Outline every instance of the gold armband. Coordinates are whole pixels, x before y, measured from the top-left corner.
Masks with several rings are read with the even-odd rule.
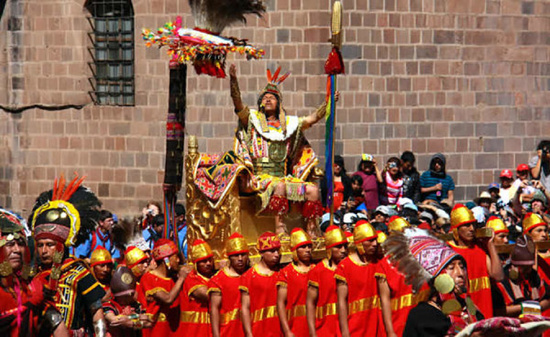
[[[325,102],[316,110],[315,114],[318,119],[319,120],[325,117],[327,113],[327,103]]]

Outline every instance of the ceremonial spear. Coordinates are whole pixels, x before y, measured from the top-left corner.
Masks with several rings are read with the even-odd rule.
[[[333,202],[334,182],[333,172],[334,152],[334,137],[335,115],[336,110],[335,101],[335,96],[337,84],[336,79],[336,75],[345,73],[344,65],[340,51],[342,43],[342,3],[338,0],[333,3],[331,25],[331,39],[329,40],[332,44],[332,49],[325,64],[325,72],[328,76],[327,83],[327,110],[326,119],[325,150],[326,165],[325,170],[327,185],[327,205],[330,209],[330,225],[333,225],[334,219],[334,206]]]

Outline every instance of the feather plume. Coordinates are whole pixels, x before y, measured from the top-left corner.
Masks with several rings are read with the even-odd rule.
[[[406,229],[406,234],[398,232],[395,232],[390,235],[383,244],[386,254],[392,262],[396,264],[398,269],[405,277],[406,284],[412,285],[414,292],[419,290],[423,284],[430,280],[432,276],[425,270],[419,262],[412,254],[409,249],[410,243],[410,238],[414,236],[429,236],[428,232],[420,229]]]
[[[241,22],[246,23],[246,14],[254,14],[260,17],[265,13],[266,8],[263,0],[189,0],[189,4],[197,27],[220,35],[223,29],[237,22]]]
[[[285,75],[284,75],[280,78],[279,79],[277,82],[277,85],[282,84],[280,83],[285,82],[283,81],[287,79],[286,78],[291,74],[290,70],[289,72],[285,73]]]
[[[272,74],[270,70],[271,69],[267,69],[267,77],[268,83],[271,83],[272,81]]]

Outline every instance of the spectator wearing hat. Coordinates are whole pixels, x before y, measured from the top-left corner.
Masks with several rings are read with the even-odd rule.
[[[537,156],[532,157],[529,163],[529,167],[531,170],[531,175],[534,179],[538,179],[541,183],[543,187],[543,193],[550,187],[550,140],[543,140],[538,144],[537,149]]]
[[[500,190],[500,185],[497,183],[494,182],[490,184],[489,185],[487,189],[487,190],[493,199],[497,200],[501,197],[499,196]]]
[[[420,214],[419,219],[421,222],[425,222],[431,227],[429,228],[433,228],[434,223],[434,219],[432,214],[430,212],[426,211],[422,211]]]
[[[344,214],[342,218],[341,225],[342,230],[350,232],[354,231],[353,230],[354,226],[358,219],[357,215],[354,213],[349,212],[349,213]]]
[[[420,192],[420,175],[415,166],[416,159],[412,151],[405,151],[401,156],[401,171],[403,175],[403,196],[412,200],[415,204],[420,202],[421,193]]]
[[[379,184],[383,183],[382,175],[377,165],[376,159],[372,155],[368,154],[363,154],[359,163],[357,172],[353,174],[361,177],[363,181],[362,187],[363,191],[363,195],[365,199],[365,204],[367,209],[370,210],[375,209],[379,204]]]
[[[390,211],[389,207],[382,205],[376,208],[373,214],[373,222],[387,223],[388,220],[390,216]]]
[[[488,211],[490,210],[492,204],[496,202],[496,200],[492,197],[490,193],[485,191],[482,191],[479,196],[474,201],[477,205],[484,208]]]
[[[511,264],[505,270],[508,277],[498,283],[498,287],[504,298],[506,306],[506,316],[513,317],[517,317],[523,313],[523,304],[527,301],[531,301],[531,305],[538,304],[539,313],[550,308],[550,287],[543,281],[534,268],[535,264],[535,244],[527,237],[524,236],[519,238],[511,255]]]
[[[441,203],[445,203],[451,206],[454,204],[454,193],[455,185],[451,176],[446,173],[446,159],[444,155],[440,153],[436,153],[432,158],[430,162],[429,170],[424,172],[420,177],[421,193],[421,199],[424,201]]]
[[[539,190],[537,190],[533,195],[531,199],[531,208],[532,212],[540,215],[547,223],[550,222],[550,217],[547,213],[547,199],[545,195]]]
[[[530,172],[528,164],[519,164],[516,169],[516,180],[512,183],[513,188],[520,191],[520,202],[525,203],[530,202],[532,197],[536,191],[533,181],[529,180],[529,172]]]
[[[333,200],[334,210],[339,209],[343,202],[348,200],[352,193],[351,179],[347,174],[344,164],[344,160],[342,156],[338,155],[334,155],[333,177],[334,185],[333,196]],[[324,175],[320,185],[322,201],[324,207],[327,207],[327,195],[328,187],[326,177]]]
[[[503,169],[500,173],[499,177],[500,179],[500,188],[499,195],[502,200],[506,204],[510,203],[514,197],[517,189],[512,188],[513,178],[513,172],[509,169]]]

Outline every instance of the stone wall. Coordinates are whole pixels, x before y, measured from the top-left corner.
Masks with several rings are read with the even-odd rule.
[[[380,162],[405,150],[417,152],[420,171],[426,169],[432,153],[444,152],[448,159],[448,168],[457,185],[456,198],[462,200],[475,197],[480,189],[497,179],[499,171],[529,160],[538,141],[546,136],[550,118],[549,100],[550,74],[550,1],[488,0],[347,0],[343,2],[345,35],[343,51],[347,74],[337,79],[342,98],[338,106],[336,152],[344,155],[349,172],[354,170],[361,153],[373,153]],[[134,107],[93,106],[89,94],[90,62],[87,13],[84,0],[8,0],[0,20],[0,105],[3,110],[26,109],[20,113],[0,112],[0,204],[27,214],[39,192],[50,187],[55,176],[63,172],[70,176],[74,170],[87,176],[86,184],[96,191],[107,208],[124,215],[134,214],[150,199],[161,200],[164,159],[164,125],[168,102],[168,57],[162,49],[146,48],[140,37],[141,27],[156,28],[182,14],[186,26],[193,26],[186,0],[133,0],[135,19],[136,103]],[[266,57],[259,61],[245,61],[241,57],[229,56],[228,62],[237,64],[244,101],[253,104],[265,83],[265,69],[279,66],[293,73],[284,83],[284,104],[289,112],[302,116],[308,114],[323,100],[326,81],[322,68],[329,51],[330,0],[268,0],[269,11],[262,20],[250,16],[247,26],[239,25],[227,30],[223,34],[249,39],[251,43],[266,50]],[[228,81],[199,76],[189,71],[188,86],[187,135],[198,135],[200,151],[221,152],[231,148],[236,121],[228,92]],[[324,127],[321,122],[306,133],[317,152],[323,155]]]

